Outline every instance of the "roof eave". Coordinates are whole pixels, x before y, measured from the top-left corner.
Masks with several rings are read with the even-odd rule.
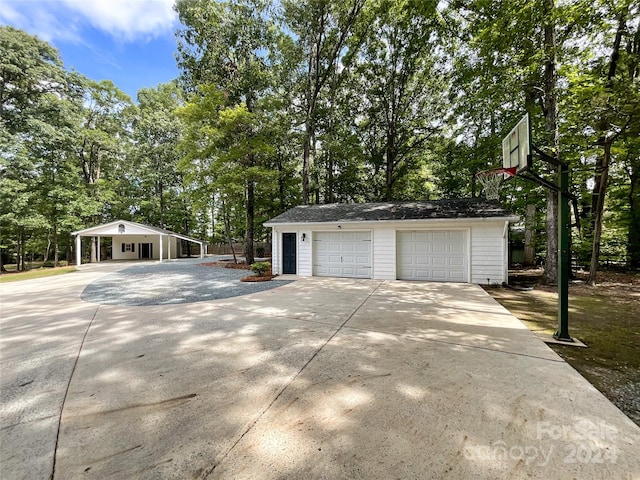
[[[344,220],[321,222],[292,221],[284,222],[274,222],[268,221],[262,225],[269,228],[274,227],[307,226],[305,227],[324,226],[336,226],[349,223],[350,224],[362,223],[371,224],[394,223],[402,222],[405,223],[418,223],[431,222],[435,223],[460,222],[488,222],[503,221],[516,222],[520,221],[520,217],[516,215],[507,215],[509,216],[486,217],[468,217],[446,218],[405,219],[381,220]]]

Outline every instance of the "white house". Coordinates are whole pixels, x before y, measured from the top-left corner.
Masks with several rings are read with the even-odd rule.
[[[154,259],[159,260],[175,258],[183,255],[182,248],[182,243],[177,240],[182,240],[199,245],[199,254],[202,259],[204,252],[204,242],[190,237],[167,230],[124,220],[111,222],[71,233],[76,238],[76,264],[80,266],[81,258],[81,237],[96,237],[99,246],[103,237],[112,237],[112,260]]]
[[[480,199],[451,200],[298,206],[268,221],[264,225],[272,228],[272,270],[274,274],[296,274],[302,276],[320,276],[460,282],[487,284],[500,284],[508,279],[508,240],[509,222],[519,221],[518,217],[501,208],[497,202]]]

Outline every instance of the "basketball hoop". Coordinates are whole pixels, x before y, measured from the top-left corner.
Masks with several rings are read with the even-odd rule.
[[[495,200],[499,199],[499,195],[500,185],[505,178],[516,175],[517,167],[511,167],[509,168],[499,168],[487,170],[476,173],[476,177],[481,184],[486,198],[491,200]]]

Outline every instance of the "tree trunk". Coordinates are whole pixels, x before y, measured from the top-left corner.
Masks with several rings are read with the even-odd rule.
[[[547,252],[545,264],[545,279],[548,284],[553,285],[557,284],[558,278],[558,193],[548,189],[547,194],[546,235],[547,233]]]
[[[553,18],[555,13],[554,0],[545,0],[544,49],[545,53],[544,78],[544,94],[545,128],[549,145],[552,150],[551,154],[558,163],[560,159],[559,150],[558,110],[556,86],[557,82],[555,22]],[[547,251],[545,267],[545,276],[548,284],[557,284],[558,278],[558,193],[551,191],[547,191],[547,220],[546,224],[547,244]],[[547,172],[555,173],[558,169],[550,165]]]
[[[54,267],[58,267],[59,265],[59,251],[58,238],[57,225],[58,224],[54,223],[53,228],[53,236],[54,258]]]
[[[278,165],[277,163],[278,171],[278,180],[279,202],[279,208],[280,212],[283,212],[285,207],[285,183],[284,168],[282,154],[278,152]]]
[[[533,204],[526,204],[525,223],[524,253],[523,265],[527,267],[535,265],[535,242],[534,238],[535,232],[535,220],[536,206]]]
[[[247,183],[247,198],[246,221],[246,233],[245,256],[245,261],[248,266],[254,263],[254,228],[255,206],[255,183],[250,179]]]
[[[602,171],[600,177],[599,189],[597,193],[597,198],[596,209],[593,213],[594,223],[593,240],[591,261],[587,285],[596,286],[596,277],[599,264],[600,252],[600,246],[602,230],[602,224],[606,191],[608,182],[608,171],[610,162],[611,150],[611,142],[606,141],[604,145],[604,152],[602,166]]]
[[[386,170],[385,187],[385,201],[393,201],[394,172],[395,168],[395,153],[393,147],[394,135],[393,131],[390,131],[387,136],[386,143],[386,165],[385,172]]]
[[[312,135],[310,129],[311,127],[308,125],[306,130],[303,151],[302,179],[302,190],[303,198],[302,200],[304,205],[309,205],[309,181],[310,159],[311,139]]]
[[[45,249],[44,258],[44,262],[47,262],[49,258],[50,251],[51,245],[51,239],[49,235],[47,238],[47,245]]]
[[[96,237],[91,237],[90,242],[90,263],[96,263],[97,261]]]
[[[223,220],[225,232],[225,236],[226,238],[232,253],[234,261],[234,264],[237,264],[237,258],[231,235],[230,220],[226,202],[223,196],[222,200],[223,216]]]

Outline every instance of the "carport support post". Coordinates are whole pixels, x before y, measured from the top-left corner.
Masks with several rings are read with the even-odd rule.
[[[160,262],[162,262],[163,258],[163,236],[161,233],[159,236],[159,252]]]
[[[80,266],[81,264],[81,235],[77,234],[76,237],[75,241],[76,247],[76,266]]]

